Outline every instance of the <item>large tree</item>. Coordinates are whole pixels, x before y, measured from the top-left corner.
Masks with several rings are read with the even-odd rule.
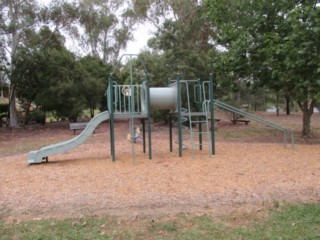
[[[32,0],[28,1],[22,0],[3,0],[0,6],[1,15],[0,16],[0,29],[3,42],[6,50],[9,57],[9,65],[5,66],[5,71],[7,74],[9,80],[11,80],[11,74],[14,69],[14,64],[13,66],[12,61],[15,57],[19,44],[29,30],[35,26],[36,20],[36,13],[38,9],[36,2]],[[16,87],[13,83],[10,86],[10,97],[9,101],[10,115],[10,126],[14,128],[19,127],[16,108],[16,96],[15,91]]]
[[[214,44],[212,40],[215,34],[214,29],[210,21],[204,14],[206,10],[199,1],[191,0],[174,0],[154,1],[136,0],[132,2],[132,9],[137,19],[141,21],[147,21],[153,24],[155,28],[154,37],[148,40],[148,45],[151,50],[148,57],[146,52],[142,53],[144,58],[152,59],[152,62],[156,62],[156,58],[158,58],[157,69],[165,72],[157,75],[162,75],[165,82],[168,77],[176,77],[177,73],[181,73],[181,77],[192,79],[197,78],[206,79],[210,70],[207,65],[208,55],[214,55],[215,53],[213,46]],[[155,84],[161,84],[158,82]]]
[[[320,15],[320,11],[319,0],[310,1],[298,0],[269,1],[263,0],[250,1],[250,0],[237,1],[227,0],[206,0],[206,5],[209,10],[209,15],[218,28],[219,38],[219,43],[226,48],[228,60],[231,66],[231,70],[236,76],[244,78],[249,78],[266,86],[277,91],[282,91],[297,101],[303,114],[302,135],[309,136],[311,132],[310,127],[311,117],[320,89],[319,73],[320,71],[320,47],[319,43],[320,35],[319,21]]]
[[[20,98],[25,103],[26,115],[28,115],[29,107],[33,103],[44,111],[54,111],[58,117],[66,117],[74,121],[85,107],[85,99],[82,92],[88,90],[83,88],[83,83],[86,78],[89,78],[89,74],[84,70],[73,54],[66,49],[63,44],[64,39],[60,34],[52,33],[49,29],[45,27],[38,33],[30,33],[28,37],[29,41],[25,43],[25,47],[19,49],[14,60],[15,68],[12,74],[12,82],[16,87],[16,91]],[[44,44],[44,39],[50,39]]]
[[[131,38],[131,26],[132,22],[130,17],[126,13],[126,6],[125,2],[109,0],[105,1],[99,0],[79,0],[79,31],[80,33],[76,34],[82,48],[85,53],[90,54],[94,57],[101,59],[104,63],[113,62],[118,58],[121,50],[125,48],[127,43]]]
[[[36,0],[3,0],[0,5],[0,9],[1,13],[0,18],[0,25],[1,39],[3,43],[3,46],[6,51],[6,56],[8,56],[8,63],[5,67],[5,71],[10,84],[10,126],[14,128],[19,127],[16,106],[16,87],[12,81],[12,73],[15,67],[14,64],[15,58],[19,48],[24,47],[28,37],[36,28],[47,25],[54,29],[47,39],[43,39],[43,44],[50,40],[54,33],[70,27],[72,22],[74,21],[77,16],[75,9],[72,4],[64,1],[55,1],[49,8],[45,7],[41,8],[41,7]]]

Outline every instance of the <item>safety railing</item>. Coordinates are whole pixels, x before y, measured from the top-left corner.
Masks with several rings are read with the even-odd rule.
[[[283,139],[284,145],[286,148],[288,135],[290,134],[291,138],[291,141],[292,149],[294,149],[294,133],[292,129],[290,130],[285,128],[281,126],[265,120],[265,119],[256,116],[250,113],[234,107],[225,103],[222,102],[215,99],[213,99],[213,103],[214,105],[226,110],[243,116],[254,121],[256,121],[266,125],[270,127],[283,132]],[[209,95],[208,91],[209,91],[210,82],[209,81],[205,81],[202,85],[203,94],[204,100],[208,100],[209,99]]]
[[[130,114],[128,113],[137,114],[141,114],[141,112],[145,111],[145,93],[143,87],[143,85],[118,85],[118,84],[114,82],[112,87],[113,91],[113,99],[112,101],[108,95],[108,105],[110,110],[110,104],[113,103],[114,105],[114,114]]]
[[[291,142],[293,150],[294,148],[294,135],[293,130],[289,130],[281,126],[265,120],[254,115],[245,111],[238,109],[232,106],[217,100],[213,100],[214,105],[229,111],[243,116],[249,119],[259,122],[275,129],[279,130],[283,132],[283,137],[284,145],[286,148],[287,142],[287,135],[290,134],[291,136]]]

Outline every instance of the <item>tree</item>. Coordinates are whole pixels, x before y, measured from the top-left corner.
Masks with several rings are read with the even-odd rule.
[[[19,48],[14,61],[15,68],[12,74],[12,82],[16,87],[17,94],[26,104],[26,115],[28,115],[30,104],[34,103],[44,111],[55,111],[58,117],[66,117],[75,122],[77,117],[85,107],[85,99],[82,94],[83,88],[83,82],[89,75],[76,60],[75,56],[66,49],[63,45],[63,37],[57,33],[53,34],[48,28],[43,28],[39,33],[29,34],[29,40],[23,48]],[[42,45],[44,39],[48,39],[48,36],[51,36],[49,41]]]
[[[11,80],[11,74],[14,69],[12,62],[15,57],[19,44],[23,38],[26,32],[31,29],[34,25],[36,21],[36,12],[39,10],[34,0],[27,1],[23,0],[3,0],[0,6],[1,15],[0,22],[0,29],[2,37],[4,41],[4,47],[7,51],[8,56],[10,56],[9,65],[4,68],[6,72],[9,80]],[[10,86],[10,96],[9,100],[10,116],[10,126],[14,128],[19,126],[17,117],[16,106],[16,96],[15,91],[16,87],[13,83]]]
[[[150,55],[151,58],[157,55],[159,64],[165,72],[162,76],[165,76],[164,81],[169,77],[171,78],[176,77],[179,72],[183,78],[193,79],[196,78],[207,79],[210,71],[208,64],[209,57],[215,54],[213,47],[213,39],[215,35],[214,29],[209,20],[202,14],[207,11],[198,1],[190,0],[177,0],[153,1],[135,0],[133,4],[132,8],[138,20],[143,21],[147,20],[155,26],[156,30],[153,38],[149,39],[148,45],[153,51]],[[146,57],[146,51],[143,55]]]
[[[125,48],[128,41],[131,37],[131,21],[129,21],[125,14],[121,14],[121,9],[125,9],[125,4],[121,3],[121,1],[114,1],[110,0],[106,1],[98,0],[81,0],[79,5],[80,13],[79,21],[80,25],[84,30],[83,34],[78,35],[81,45],[86,53],[91,54],[93,57],[101,59],[105,63],[115,61],[118,57],[121,49]]]
[[[82,82],[82,88],[83,90],[81,94],[85,97],[87,106],[90,110],[91,117],[94,117],[94,111],[99,105],[102,101],[102,98],[105,98],[104,94],[106,90],[107,86],[108,79],[109,73],[112,70],[110,65],[106,65],[100,60],[91,56],[87,56],[80,59],[79,62],[84,70],[88,73],[88,77]]]
[[[24,46],[26,39],[32,31],[36,28],[47,25],[54,28],[51,35],[42,43],[44,44],[51,39],[53,33],[58,32],[71,26],[71,24],[77,15],[71,3],[67,3],[63,1],[56,1],[51,5],[50,9],[45,7],[41,9],[35,0],[3,0],[0,6],[1,15],[0,16],[0,29],[1,35],[6,51],[6,56],[9,56],[8,61],[9,64],[4,68],[10,83],[10,126],[14,128],[19,126],[17,117],[16,104],[16,87],[11,80],[12,76],[11,75],[15,67],[13,63],[17,52],[19,48]]]
[[[209,15],[218,28],[219,41],[227,50],[227,55],[230,62],[232,72],[236,73],[240,77],[249,77],[258,82],[276,91],[282,91],[293,99],[297,101],[303,114],[302,135],[307,136],[311,135],[310,128],[311,116],[313,112],[313,108],[320,90],[319,71],[320,73],[320,47],[318,43],[320,36],[319,20],[320,12],[319,1],[304,1],[300,0],[290,1],[270,1],[260,0],[254,1],[246,0],[242,1],[220,0],[207,0],[206,5],[209,10]]]

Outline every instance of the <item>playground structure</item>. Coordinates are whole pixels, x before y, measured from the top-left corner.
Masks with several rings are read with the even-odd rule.
[[[225,110],[239,114],[253,120],[260,122],[283,132],[284,136],[284,144],[286,147],[287,141],[287,135],[290,131],[278,125],[266,121],[246,112],[214,99],[213,90],[213,76],[211,73],[207,81],[195,80],[186,80],[178,78],[170,81],[169,87],[150,87],[150,83],[147,71],[143,62],[141,61],[144,73],[139,84],[134,85],[132,63],[130,67],[130,84],[122,85],[118,85],[113,79],[113,72],[109,77],[109,84],[106,92],[107,104],[108,110],[101,113],[92,118],[83,131],[77,136],[70,140],[44,147],[36,151],[29,152],[28,159],[28,164],[40,163],[45,160],[48,161],[48,157],[60,153],[71,150],[86,141],[91,135],[101,122],[109,120],[110,126],[110,146],[112,161],[116,160],[115,147],[115,140],[114,127],[116,119],[128,119],[130,123],[130,137],[136,136],[136,129],[134,123],[134,119],[140,119],[142,124],[142,132],[143,152],[146,153],[146,145],[148,145],[148,158],[152,160],[152,147],[151,110],[169,110],[169,130],[170,140],[169,144],[170,152],[173,152],[173,119],[176,119],[176,123],[178,130],[178,138],[177,142],[179,151],[179,157],[182,157],[182,153],[185,148],[183,133],[183,123],[188,122],[188,130],[190,134],[190,140],[193,159],[197,145],[201,151],[205,145],[208,151],[208,156],[215,155],[214,114],[214,107],[219,107]],[[132,140],[132,157],[133,165],[135,162],[135,141]],[[146,119],[147,121],[148,144],[146,144]],[[135,55],[130,54],[122,56],[127,56],[131,60]],[[292,146],[294,146],[293,133],[291,130]],[[195,131],[194,125],[199,126]]]

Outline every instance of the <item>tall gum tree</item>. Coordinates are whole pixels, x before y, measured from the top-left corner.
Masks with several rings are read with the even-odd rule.
[[[4,36],[4,47],[6,50],[6,55],[9,56],[9,64],[5,67],[5,71],[10,82],[11,74],[14,69],[13,60],[14,59],[19,45],[24,37],[25,33],[30,29],[34,27],[36,20],[36,13],[38,9],[35,1],[31,0],[3,0],[0,5],[1,17],[0,22],[1,20],[0,27],[1,35]],[[15,85],[10,83],[9,103],[10,119],[10,125],[13,129],[19,127],[17,112],[16,107],[16,100]]]
[[[132,10],[138,21],[146,21],[150,23],[155,27],[154,36],[148,41],[148,45],[152,51],[157,52],[149,55],[150,58],[158,57],[159,63],[165,66],[171,66],[165,70],[171,77],[175,76],[177,72],[184,73],[182,77],[195,78],[201,77],[202,79],[206,79],[210,70],[206,61],[209,52],[213,52],[213,47],[214,29],[209,21],[204,14],[205,10],[200,1],[190,0],[164,0],[160,1],[152,0],[132,0]],[[143,57],[147,57],[145,52]]]
[[[126,14],[127,10],[125,2],[109,0],[79,0],[79,32],[83,31],[83,34],[78,34],[78,38],[83,51],[88,54],[96,58],[100,59],[105,63],[115,61],[118,57],[121,49],[125,49],[127,42],[132,38],[132,32],[131,25],[133,24],[129,15]]]
[[[10,83],[10,97],[9,101],[10,119],[10,127],[15,128],[19,127],[16,105],[16,88],[15,84],[11,83],[11,75],[14,69],[14,61],[18,48],[24,46],[29,33],[35,29],[46,25],[54,28],[53,33],[68,28],[77,16],[75,9],[72,4],[62,1],[56,1],[50,5],[50,8],[40,6],[36,0],[3,0],[0,5],[1,16],[0,17],[0,30],[3,41],[4,48],[6,51],[6,55],[8,58],[8,64],[4,66],[7,77]],[[53,36],[51,35],[40,44],[45,44]]]

